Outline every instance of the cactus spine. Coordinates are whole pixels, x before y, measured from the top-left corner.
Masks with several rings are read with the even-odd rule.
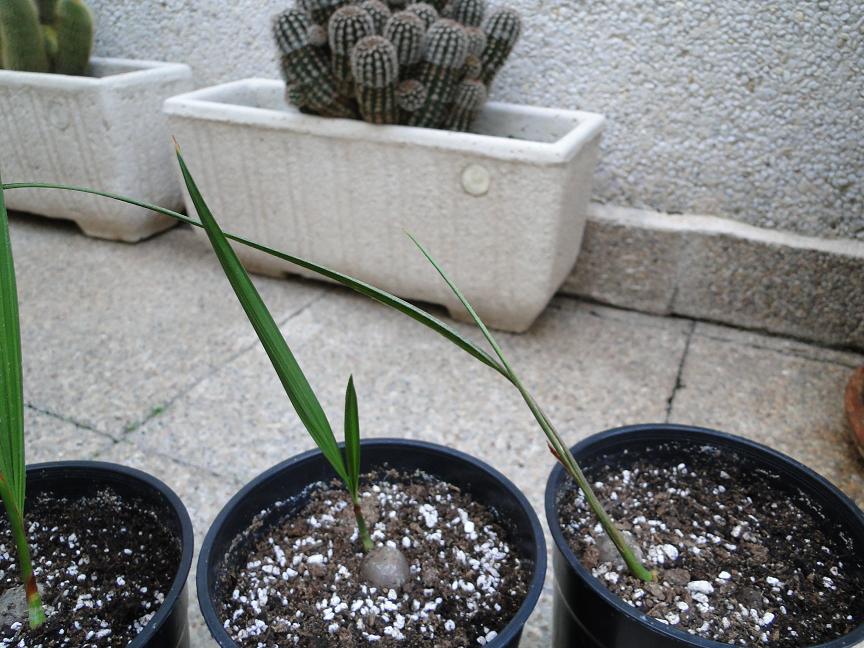
[[[521,19],[518,13],[508,7],[496,11],[491,14],[484,25],[484,31],[487,37],[487,42],[481,57],[481,62],[483,68],[480,79],[488,88],[510,54],[518,39],[521,31]]]
[[[431,128],[467,129],[487,98],[489,86],[518,39],[522,23],[517,13],[507,8],[487,14],[487,0],[293,0],[297,5],[274,20],[274,36],[280,51],[280,61],[286,84],[286,99],[307,113],[328,116],[359,118],[378,124],[398,123]],[[41,3],[78,2],[83,0],[31,0]]]
[[[0,0],[0,61],[5,69],[39,72],[52,72],[74,75],[82,75],[86,72],[93,41],[93,20],[91,12],[82,0],[19,0]]]
[[[329,41],[332,53],[331,64],[336,90],[341,94],[349,97],[354,95],[354,79],[351,68],[351,53],[356,44],[362,39],[375,33],[372,17],[361,7],[354,5],[349,5],[341,8],[334,13],[329,22]]]
[[[357,89],[357,97],[361,115],[368,122],[378,124],[393,124],[399,122],[399,114],[396,99],[396,84],[399,74],[399,69],[396,50],[393,44],[383,36],[368,36],[360,41],[354,49],[352,57],[352,67]]]
[[[408,124],[412,125],[436,128],[443,124],[456,87],[459,82],[468,51],[468,38],[463,27],[454,21],[447,19],[440,19],[428,32],[426,49],[420,69],[419,80],[426,88],[427,96],[424,105],[410,116]]]

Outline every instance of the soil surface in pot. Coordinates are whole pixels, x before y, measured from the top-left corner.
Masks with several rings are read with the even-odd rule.
[[[624,601],[662,622],[707,639],[739,645],[811,646],[845,635],[864,621],[864,560],[821,515],[811,499],[740,455],[715,448],[666,444],[637,453],[618,454],[612,459],[582,466],[609,512],[640,549],[647,565],[658,573],[658,582],[646,584],[630,575],[572,481],[558,494],[558,508],[564,535],[576,555],[601,583]]]
[[[164,523],[161,512],[141,500],[121,497],[108,488],[91,497],[72,499],[41,496],[27,509],[26,522],[34,568],[48,619],[39,629],[30,631],[26,618],[26,603],[22,607],[24,623],[7,620],[0,625],[0,645],[20,647],[124,647],[142,630],[159,608],[168,592],[179,567],[181,554],[181,541]],[[14,541],[5,518],[0,526],[0,578],[5,589],[21,588]]]
[[[390,470],[364,475],[362,507],[374,542],[399,547],[410,565],[410,580],[399,590],[380,590],[365,583],[361,575],[363,555],[347,494],[340,482],[311,486],[299,511],[291,503],[259,515],[260,528],[249,530],[250,539],[235,544],[217,591],[224,592],[220,615],[228,632],[241,646],[373,646],[448,647],[485,645],[513,617],[526,595],[531,566],[518,559],[507,543],[507,532],[496,522],[491,512],[454,486],[420,472],[410,474]]]

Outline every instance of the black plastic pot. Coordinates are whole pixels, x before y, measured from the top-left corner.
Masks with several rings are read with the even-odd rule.
[[[113,463],[85,461],[71,461],[35,464],[27,467],[27,501],[48,493],[69,498],[92,496],[108,486],[120,496],[142,500],[156,510],[164,510],[164,522],[181,540],[181,557],[178,571],[162,605],[144,629],[128,644],[128,648],[185,648],[189,646],[187,577],[191,567],[194,545],[192,525],[187,510],[176,494],[163,483],[147,473]]]
[[[653,619],[609,592],[581,563],[569,546],[562,532],[557,505],[557,495],[567,477],[561,465],[556,465],[548,479],[545,497],[546,516],[554,540],[553,565],[555,580],[554,619],[554,646],[558,648],[678,648],[683,647],[728,648],[729,644],[698,638]],[[695,451],[704,446],[728,448],[780,477],[777,485],[796,493],[799,488],[814,501],[828,520],[841,526],[854,545],[856,554],[864,555],[864,515],[854,503],[826,480],[793,459],[762,445],[740,437],[703,428],[665,424],[651,424],[618,428],[593,435],[572,448],[575,458],[583,466],[591,465],[592,460],[604,455],[614,464],[614,455],[626,449],[635,454],[660,442],[691,443]],[[822,644],[817,648],[838,648],[856,645],[864,640],[864,623],[844,637]]]
[[[514,648],[518,646],[523,628],[541,593],[546,570],[546,551],[543,532],[536,514],[522,493],[503,475],[488,465],[466,454],[432,443],[394,439],[362,440],[361,470],[365,472],[385,464],[392,468],[411,471],[418,469],[455,485],[492,510],[498,521],[509,533],[508,540],[518,557],[534,564],[526,598],[512,619],[487,646],[491,648]],[[217,612],[217,576],[225,567],[225,559],[235,539],[248,528],[257,515],[278,501],[291,501],[290,507],[280,507],[276,519],[282,519],[293,511],[299,510],[309,499],[303,492],[310,484],[333,479],[336,475],[321,453],[317,450],[304,453],[275,466],[257,477],[234,496],[218,515],[208,532],[199,555],[197,578],[198,599],[203,615],[212,635],[222,648],[236,648],[236,644],[226,632]]]

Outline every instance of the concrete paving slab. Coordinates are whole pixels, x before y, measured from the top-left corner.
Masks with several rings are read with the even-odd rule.
[[[360,400],[362,430],[366,435],[418,438],[454,445],[500,466],[524,487],[540,492],[551,462],[543,437],[515,390],[494,372],[407,318],[339,289],[331,293],[282,327],[337,431],[341,429],[344,389],[349,374],[353,373]],[[663,418],[667,396],[673,387],[686,335],[686,323],[563,301],[555,303],[528,336],[500,335],[510,358],[570,442],[613,425]],[[262,351],[256,348],[232,361],[130,436],[137,444],[164,452],[180,460],[246,481],[272,464],[312,446]]]
[[[864,463],[850,442],[843,407],[843,392],[851,371],[847,365],[802,356],[794,351],[797,345],[791,344],[786,350],[769,348],[778,343],[762,337],[763,345],[742,344],[742,340],[727,340],[704,336],[706,328],[697,326],[684,362],[681,384],[672,404],[671,421],[701,425],[748,437],[781,451],[804,463],[837,485],[860,505],[864,504]],[[859,357],[859,364],[864,364],[864,357]]]
[[[847,367],[851,369],[864,365],[864,355],[857,352],[824,347],[789,338],[776,335],[765,334],[704,322],[696,322],[694,332],[696,336],[734,343],[734,344],[759,349],[776,351],[785,355],[797,356],[803,358]]]
[[[21,216],[12,218],[11,229],[19,288],[26,399],[38,408],[54,412],[116,437],[156,412],[170,400],[255,340],[243,313],[206,242],[195,236],[190,227],[182,227],[135,246],[87,239],[72,226]],[[255,279],[275,315],[291,313],[302,308],[322,293],[319,284]]]
[[[88,460],[114,444],[114,440],[108,436],[76,425],[68,421],[25,407],[24,414],[26,460],[28,464],[55,461]]]

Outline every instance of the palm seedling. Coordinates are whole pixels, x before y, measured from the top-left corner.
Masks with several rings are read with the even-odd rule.
[[[90,189],[43,183],[9,184],[4,188],[50,188],[71,190],[103,196],[146,208],[205,229],[242,304],[260,337],[301,419],[352,495],[359,529],[364,522],[357,503],[356,488],[348,471],[359,465],[359,445],[356,456],[345,464],[323,412],[284,341],[227,240],[232,240],[321,275],[400,312],[431,329],[500,374],[516,387],[546,437],[551,453],[564,467],[583,493],[589,506],[633,575],[645,581],[655,580],[655,574],[644,566],[594,493],[586,477],[550,420],[524,385],[505,357],[500,346],[462,293],[427,251],[412,237],[419,249],[435,268],[466,309],[494,351],[494,357],[450,326],[418,307],[389,293],[352,277],[235,235],[223,233],[215,222],[178,150],[178,159],[186,185],[200,218],[200,222],[167,209],[118,195]],[[349,437],[355,434],[346,424],[346,450]],[[346,413],[352,390],[349,382]]]
[[[45,616],[32,565],[24,521],[26,474],[24,440],[22,363],[16,282],[8,224],[8,216],[0,182],[0,311],[0,408],[0,493],[16,547],[21,579],[25,589],[30,626],[34,629],[44,622]]]

